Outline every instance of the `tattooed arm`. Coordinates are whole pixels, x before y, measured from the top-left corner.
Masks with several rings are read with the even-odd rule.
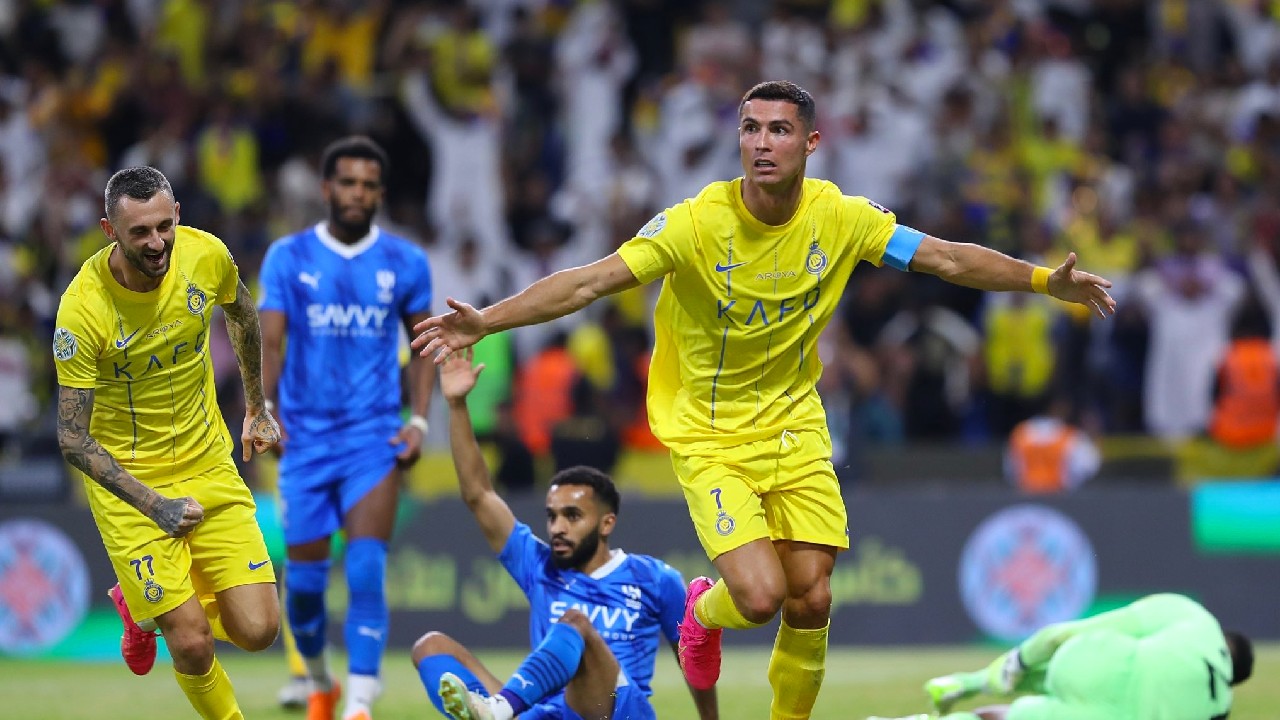
[[[114,495],[127,503],[152,520],[171,537],[180,537],[191,531],[203,518],[203,509],[192,497],[172,499],[163,496],[139,481],[121,467],[120,463],[89,433],[95,390],[76,388],[59,385],[58,394],[57,439],[65,459]]]
[[[277,444],[281,434],[279,425],[266,408],[262,374],[263,360],[263,347],[260,321],[250,293],[242,281],[238,281],[236,300],[223,306],[227,322],[228,335],[236,355],[242,378],[246,408],[246,414],[242,432],[243,460],[249,461],[251,447],[259,453],[264,452]]]

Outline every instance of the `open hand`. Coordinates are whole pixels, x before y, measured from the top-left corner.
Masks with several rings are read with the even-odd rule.
[[[435,364],[442,365],[450,354],[475,344],[486,334],[484,320],[480,311],[466,303],[448,297],[446,303],[454,312],[428,318],[415,325],[413,329],[418,335],[411,343],[411,347],[418,351],[421,357],[434,357]]]
[[[281,427],[269,411],[264,408],[256,413],[247,412],[243,423],[241,439],[242,443],[242,457],[245,462],[249,461],[253,452],[261,454],[277,446],[281,439],[282,433]]]
[[[441,391],[447,401],[454,402],[463,400],[474,387],[480,374],[486,366],[482,363],[476,366],[472,364],[474,353],[473,348],[466,348],[460,352],[452,354],[444,360],[440,373],[440,385]]]
[[[1105,289],[1113,286],[1111,282],[1101,277],[1082,271],[1074,269],[1077,261],[1077,255],[1072,251],[1061,265],[1050,274],[1047,285],[1048,294],[1061,300],[1084,305],[1100,318],[1105,318],[1115,313],[1116,302]]]

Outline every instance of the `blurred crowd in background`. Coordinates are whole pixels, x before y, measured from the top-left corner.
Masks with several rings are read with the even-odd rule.
[[[422,242],[433,266],[437,310],[447,295],[483,305],[552,272],[607,255],[663,208],[696,194],[707,182],[739,176],[736,108],[744,91],[762,79],[790,79],[815,94],[822,140],[807,172],[891,208],[901,222],[946,239],[979,243],[1049,266],[1076,252],[1082,268],[1114,280],[1119,312],[1103,322],[1042,296],[974,292],[917,275],[863,265],[849,283],[841,313],[821,342],[826,371],[822,381],[839,466],[852,467],[860,449],[924,441],[1001,443],[1029,417],[1096,437],[1142,435],[1172,440],[1208,435],[1229,447],[1273,446],[1280,387],[1273,351],[1241,357],[1248,373],[1222,370],[1233,350],[1267,340],[1280,305],[1280,3],[1273,0],[500,0],[409,2],[338,0],[72,0],[58,2],[0,0],[0,441],[11,452],[54,452],[50,339],[59,295],[84,260],[101,246],[102,188],[114,169],[147,163],[173,182],[183,223],[209,230],[228,243],[250,288],[269,242],[325,218],[317,163],[324,145],[347,133],[367,133],[386,147],[392,159],[381,225]],[[478,351],[489,366],[475,400],[477,430],[498,440],[510,457],[597,453],[605,464],[622,449],[655,449],[643,404],[654,286],[558,321],[488,339]],[[238,428],[239,378],[226,339],[212,345],[225,412]],[[443,442],[446,423],[437,415],[432,440]],[[527,474],[508,462],[512,485]]]

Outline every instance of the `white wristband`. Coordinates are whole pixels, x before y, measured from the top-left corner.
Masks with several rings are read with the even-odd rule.
[[[426,417],[419,415],[412,415],[407,422],[407,426],[419,429],[424,438],[427,435],[429,426]]]
[[[264,408],[269,412],[275,412],[276,406],[274,402],[270,400],[264,400]]]

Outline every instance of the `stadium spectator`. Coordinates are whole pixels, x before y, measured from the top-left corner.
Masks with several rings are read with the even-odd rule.
[[[1015,488],[1026,494],[1056,494],[1075,490],[1097,473],[1101,459],[1097,446],[1085,432],[1067,422],[1068,404],[1062,401],[1053,403],[1046,414],[1037,414],[1018,423],[1009,435],[1004,464],[1006,477]]]

